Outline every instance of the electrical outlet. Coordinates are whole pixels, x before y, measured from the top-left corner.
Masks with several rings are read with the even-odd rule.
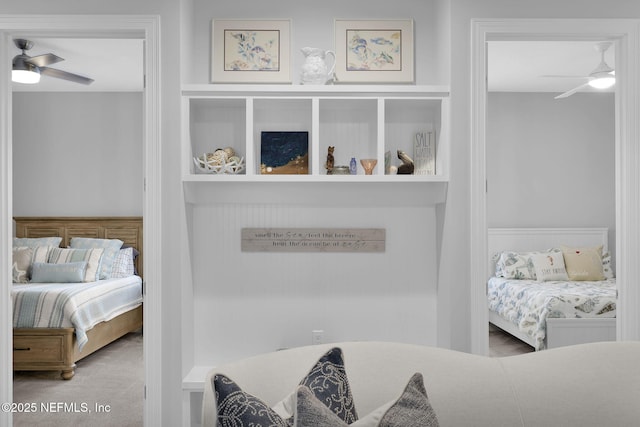
[[[324,343],[324,331],[322,330],[312,330],[312,345],[316,345]]]

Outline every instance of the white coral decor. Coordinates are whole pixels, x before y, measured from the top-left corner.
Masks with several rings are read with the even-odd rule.
[[[218,149],[211,153],[204,153],[203,155],[193,158],[194,163],[199,170],[205,173],[222,174],[220,173],[237,174],[244,170],[245,163],[244,158],[238,157],[232,147],[227,147],[223,149]]]

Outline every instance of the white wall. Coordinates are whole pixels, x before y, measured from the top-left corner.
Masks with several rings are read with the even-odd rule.
[[[437,315],[437,295],[438,225],[436,207],[428,203],[402,200],[405,191],[380,193],[385,200],[339,207],[329,199],[324,201],[320,198],[309,205],[290,197],[280,204],[257,202],[252,198],[260,194],[260,188],[245,190],[246,204],[219,203],[214,206],[196,202],[190,209],[191,251],[193,270],[193,289],[194,311],[185,312],[185,323],[194,322],[193,344],[186,339],[183,364],[209,364],[282,348],[310,344],[312,329],[324,329],[326,341],[359,340],[387,340],[434,345],[438,344]],[[436,18],[448,14],[439,1],[404,0],[393,4],[381,3],[371,7],[369,3],[331,0],[313,5],[312,14],[308,5],[293,0],[286,0],[276,5],[253,1],[249,8],[246,3],[196,1],[194,11],[193,60],[194,66],[186,83],[208,83],[212,19],[253,19],[286,18],[292,20],[292,55],[294,84],[299,83],[299,71],[304,58],[299,49],[306,46],[334,49],[334,19],[414,19],[416,84],[446,84],[447,58],[437,59],[442,52],[439,42],[448,25]],[[239,251],[241,227],[376,227],[386,229],[387,247],[383,254],[246,254]],[[351,186],[332,186],[331,192],[339,193],[341,199],[349,198],[346,192],[359,190]],[[276,190],[286,192],[291,186],[283,184]],[[193,362],[188,361],[190,347],[194,349]],[[210,192],[230,191],[214,186]],[[410,194],[409,199],[421,199],[419,194]],[[313,187],[308,185],[307,192],[313,192]]]
[[[441,52],[439,46],[446,41],[442,40],[442,28],[448,24],[437,19],[437,15],[443,13],[437,0],[401,0],[394,2],[383,2],[328,0],[311,4],[294,0],[280,0],[276,3],[260,1],[236,2],[213,2],[206,0],[195,0],[193,63],[192,83],[209,83],[210,79],[211,19],[291,19],[292,23],[291,50],[293,82],[297,84],[300,80],[300,71],[304,58],[299,49],[308,46],[334,51],[334,19],[414,19],[416,84],[447,84],[446,61],[438,57]]]
[[[189,313],[195,320],[195,365],[208,365],[283,348],[311,344],[311,330],[323,330],[326,342],[357,340],[385,340],[435,345],[436,303],[436,270],[434,208],[378,207],[337,207],[254,204],[247,204],[194,205],[193,221],[194,309]],[[240,251],[241,227],[308,227],[380,227],[386,229],[386,247],[384,253],[261,253]]]
[[[552,93],[514,93],[490,92],[488,98],[487,148],[486,158],[488,187],[487,196],[487,219],[489,227],[589,227],[604,226],[610,229],[609,248],[615,248],[615,134],[614,95],[578,93],[566,99],[555,100]]]
[[[182,254],[181,240],[184,232],[182,221],[184,213],[180,168],[176,161],[179,156],[180,72],[177,62],[181,59],[180,40],[181,30],[194,32],[198,48],[192,51],[202,58],[192,57],[197,76],[184,82],[205,82],[208,71],[208,45],[205,41],[209,30],[208,23],[211,18],[288,17],[305,21],[305,25],[295,28],[294,37],[299,37],[309,28],[325,28],[319,38],[307,35],[293,48],[298,49],[303,44],[331,47],[332,34],[329,16],[340,16],[344,18],[378,16],[383,17],[416,18],[417,46],[436,44],[438,54],[421,58],[418,50],[416,60],[425,65],[417,70],[417,83],[451,84],[452,160],[446,207],[438,210],[443,227],[438,278],[438,341],[441,345],[463,350],[470,350],[470,275],[468,266],[470,239],[469,235],[470,93],[470,18],[520,17],[557,18],[585,17],[640,18],[640,2],[622,0],[606,3],[579,0],[522,2],[499,0],[440,0],[432,2],[399,0],[391,3],[356,0],[341,2],[334,0],[313,5],[292,0],[284,2],[266,2],[259,0],[243,2],[214,2],[198,1],[194,10],[196,25],[191,29],[182,28],[180,0],[157,0],[94,2],[31,0],[4,0],[0,5],[0,14],[157,14],[161,16],[162,42],[161,91],[163,181],[162,218],[162,286],[163,320],[160,326],[163,330],[162,353],[162,391],[163,424],[167,426],[180,425],[181,399],[182,318],[180,310],[182,295],[181,284],[185,275],[176,265]],[[424,34],[425,26],[434,25],[433,33]],[[434,4],[438,7],[432,18],[429,6]],[[450,21],[441,20],[450,12]],[[431,67],[436,67],[431,82]],[[443,35],[442,27],[451,29]],[[450,43],[451,56],[445,47]],[[149,395],[159,391],[149,390]],[[450,68],[451,73],[441,72]],[[450,67],[441,64],[450,62]]]
[[[13,97],[13,212],[15,216],[127,216],[142,215],[143,173],[142,94],[133,92],[104,93],[58,92],[37,93],[31,92],[14,92]]]

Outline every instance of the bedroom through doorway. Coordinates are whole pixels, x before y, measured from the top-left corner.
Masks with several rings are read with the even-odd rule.
[[[617,292],[615,326],[617,340],[635,340],[640,336],[640,325],[638,321],[640,290],[633,285],[640,276],[640,268],[634,261],[640,252],[639,226],[634,219],[638,217],[637,201],[640,196],[637,179],[631,171],[635,170],[640,152],[636,151],[638,132],[635,120],[640,92],[636,79],[640,56],[640,33],[637,20],[605,19],[473,19],[471,42],[471,173],[472,181],[470,202],[471,208],[471,294],[471,351],[477,354],[488,354],[488,318],[486,285],[489,270],[487,206],[487,98],[487,46],[490,41],[529,41],[533,40],[560,41],[611,41],[615,47],[615,68],[616,72],[615,95],[615,228],[616,286]]]
[[[162,250],[161,203],[162,183],[160,171],[160,88],[159,83],[160,61],[160,17],[155,15],[52,15],[1,15],[0,20],[0,64],[0,99],[5,100],[0,105],[0,127],[3,131],[0,135],[0,206],[0,221],[3,225],[0,231],[0,236],[7,245],[0,248],[0,255],[4,265],[11,265],[10,242],[12,238],[12,201],[13,197],[12,178],[12,144],[11,128],[12,118],[11,59],[14,55],[13,38],[26,36],[88,38],[134,38],[143,40],[145,88],[143,94],[142,138],[143,152],[141,168],[144,176],[143,208],[144,228],[143,239],[146,250],[143,262],[145,283],[153,284],[144,291],[144,322],[147,326],[144,331],[144,425],[162,425],[161,352],[160,305],[162,289],[162,276],[159,261]],[[0,301],[5,315],[0,322],[5,333],[0,334],[0,358],[5,369],[0,372],[0,396],[4,402],[13,402],[12,383],[12,351],[10,277],[2,277],[0,285],[5,291],[0,294]],[[12,425],[12,412],[0,413],[0,425]],[[154,354],[154,358],[148,358],[146,354]]]
[[[62,78],[43,73],[38,84],[12,83],[13,217],[121,217],[142,218],[144,205],[144,42],[142,38],[84,38],[49,36],[30,36],[27,32],[18,39],[28,41],[30,47],[24,54],[34,57],[52,54],[62,59],[47,68],[63,72]],[[134,425],[143,425],[145,372],[142,328],[127,334],[75,363],[75,376],[67,381],[61,380],[59,371],[19,371],[14,373],[13,388],[14,402],[49,402],[53,398],[59,401],[109,408],[110,417],[106,420],[92,414],[91,425],[105,425],[118,419]],[[16,413],[13,417],[14,425],[34,425],[46,421],[51,414]],[[61,424],[82,424],[82,414],[63,414],[55,418]],[[21,54],[17,44],[12,53]]]
[[[605,227],[609,233],[605,251],[611,256],[611,264],[615,265],[616,204],[615,197],[615,160],[616,120],[614,87],[599,90],[588,85],[590,72],[601,62],[615,65],[615,47],[612,42],[603,43],[591,40],[497,40],[487,42],[488,59],[487,116],[486,121],[487,227],[492,228],[523,228],[528,229]],[[503,307],[497,312],[492,311],[490,315],[499,317],[498,326],[510,326],[513,319],[500,316],[509,312],[507,308],[513,301],[491,284],[489,290],[490,307]],[[524,335],[527,339],[522,351],[533,349],[532,344],[544,337],[542,345],[546,347],[549,334],[545,334],[545,322],[543,317],[538,328],[513,324],[514,333]],[[499,352],[500,345],[509,339],[493,324],[489,324],[489,353]],[[611,288],[610,299],[615,307],[615,290]],[[551,299],[551,286],[539,289],[547,293]],[[547,248],[531,246],[528,251],[543,250]],[[562,294],[555,294],[554,300],[563,300]],[[531,306],[532,314],[543,308]],[[570,318],[574,313],[566,311],[562,314]],[[589,333],[585,330],[576,330],[576,334]],[[489,233],[489,249],[493,247]],[[517,313],[524,317],[524,309]],[[529,306],[521,302],[518,307]],[[518,287],[525,282],[515,282]],[[531,292],[539,292],[529,286]],[[526,319],[535,319],[533,314]]]

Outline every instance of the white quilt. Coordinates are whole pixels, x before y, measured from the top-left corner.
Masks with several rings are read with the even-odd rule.
[[[101,280],[96,282],[82,283],[56,283],[14,284],[12,290],[13,312],[13,328],[49,328],[74,327],[79,351],[88,341],[86,332],[99,322],[107,321],[121,314],[142,304],[142,280],[138,275],[124,278]]]
[[[616,318],[616,287],[615,278],[603,281],[555,281],[539,282],[531,280],[522,280],[493,277],[488,281],[488,305],[490,310],[495,312],[503,318],[518,326],[519,330],[535,339],[536,350],[544,348],[544,340],[546,336],[546,318]]]

